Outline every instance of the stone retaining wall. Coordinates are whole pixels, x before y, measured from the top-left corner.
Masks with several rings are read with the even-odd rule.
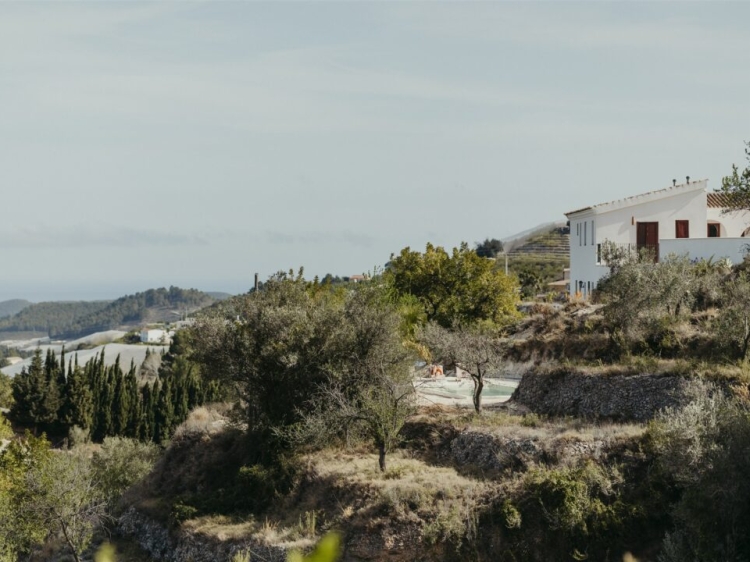
[[[131,508],[118,519],[118,532],[133,539],[156,560],[166,562],[230,562],[236,552],[249,552],[251,560],[261,560],[267,562],[286,562],[287,553],[285,549],[254,544],[246,541],[222,540],[184,531],[171,533],[160,523],[139,512],[135,508]]]
[[[603,419],[626,422],[644,422],[650,420],[661,410],[668,407],[681,407],[690,402],[691,378],[673,374],[593,374],[559,369],[551,371],[536,368],[528,371],[522,378],[511,399],[538,414],[557,416],[572,416],[587,419]]]

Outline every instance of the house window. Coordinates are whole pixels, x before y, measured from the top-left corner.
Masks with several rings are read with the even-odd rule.
[[[675,238],[689,238],[689,220],[676,220],[675,223],[676,231]]]
[[[716,223],[709,223],[707,226],[707,236],[710,237],[720,237],[720,224]]]
[[[584,246],[586,246],[587,242],[587,222],[584,222],[584,232],[583,236],[584,240]]]
[[[591,224],[591,243],[593,246],[595,242],[594,229],[594,222],[592,219]]]
[[[597,244],[596,264],[598,265],[601,264],[602,257],[601,252],[601,244]]]

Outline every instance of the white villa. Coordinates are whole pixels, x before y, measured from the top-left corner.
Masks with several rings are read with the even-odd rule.
[[[741,262],[750,244],[750,218],[750,211],[726,212],[726,195],[706,191],[708,180],[692,181],[688,178],[686,183],[619,200],[587,207],[566,213],[570,223],[570,292],[588,298],[600,279],[609,274],[609,268],[602,262],[601,245],[605,240],[634,249],[653,248],[658,259],[671,254],[688,255],[691,259],[728,258],[734,263]]]

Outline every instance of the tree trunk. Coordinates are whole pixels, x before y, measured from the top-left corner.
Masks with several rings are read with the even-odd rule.
[[[483,376],[473,377],[474,385],[473,403],[474,403],[475,410],[477,413],[481,413],[482,407],[481,395],[483,388]]]
[[[386,470],[386,449],[384,444],[379,445],[379,467],[382,473]]]

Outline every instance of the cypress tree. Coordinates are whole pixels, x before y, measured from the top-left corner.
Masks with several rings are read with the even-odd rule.
[[[124,436],[130,416],[129,415],[129,408],[128,397],[125,386],[125,381],[123,376],[116,376],[113,382],[114,386],[114,391],[112,405],[112,414],[110,435]]]
[[[48,430],[57,419],[57,412],[59,405],[59,396],[56,386],[51,389],[47,376],[45,363],[42,361],[41,350],[37,347],[28,370],[24,368],[20,374],[14,378],[13,387],[14,404],[11,411],[11,418],[18,423],[33,426],[36,434],[39,430]]]
[[[173,393],[171,382],[171,378],[168,378],[163,381],[157,400],[155,414],[155,442],[160,443],[168,440],[171,435],[174,421]]]
[[[142,409],[140,401],[140,392],[139,392],[135,365],[131,363],[131,367],[125,378],[125,389],[129,404],[128,413],[128,417],[125,435],[132,438],[138,438],[142,415]]]
[[[157,440],[157,424],[156,420],[157,416],[158,398],[161,392],[161,386],[158,378],[153,384],[150,391],[148,403],[144,407],[148,426],[150,429],[148,440],[156,442]]]
[[[77,367],[68,371],[67,380],[63,393],[62,422],[68,427],[77,426],[86,429],[92,429],[94,407],[92,390],[83,369]]]

